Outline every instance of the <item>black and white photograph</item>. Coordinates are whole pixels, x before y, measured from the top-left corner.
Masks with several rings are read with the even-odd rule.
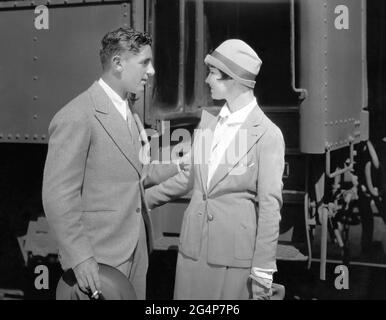
[[[386,300],[386,1],[380,0],[0,0],[0,300],[141,300],[136,311],[146,319],[160,316],[189,319],[202,316],[240,318],[249,309],[258,308],[259,300]]]

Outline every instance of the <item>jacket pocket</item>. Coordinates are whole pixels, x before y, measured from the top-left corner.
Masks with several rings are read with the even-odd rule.
[[[180,243],[182,251],[187,255],[193,258],[197,258],[200,252],[201,248],[202,230],[203,228],[204,216],[202,212],[190,212],[184,219],[180,237]]]
[[[239,223],[236,228],[235,239],[235,259],[247,260],[252,259],[254,251],[256,235],[255,229],[250,226],[248,226],[244,223]]]

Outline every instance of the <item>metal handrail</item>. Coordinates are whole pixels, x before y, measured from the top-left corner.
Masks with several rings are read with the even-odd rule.
[[[203,106],[204,102],[205,73],[203,68],[205,45],[205,41],[204,37],[205,33],[204,14],[204,0],[196,0],[195,3],[196,14],[195,29],[195,71],[194,94],[194,107]]]
[[[185,16],[185,4],[186,6],[185,0],[179,0],[179,30],[180,28],[179,36],[179,59],[178,82],[178,95],[177,110],[183,112],[185,109],[185,51],[185,23],[186,25]]]
[[[300,88],[296,87],[295,78],[296,78],[295,63],[295,5],[294,0],[291,0],[290,18],[291,24],[291,74],[292,76],[291,81],[291,85],[294,92],[299,93],[299,97],[302,101],[303,100],[307,98],[308,94],[307,90],[304,88]]]

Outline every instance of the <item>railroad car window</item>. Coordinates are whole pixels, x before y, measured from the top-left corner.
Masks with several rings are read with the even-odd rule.
[[[207,69],[203,61],[206,54],[214,49],[224,40],[232,38],[239,38],[245,41],[255,49],[263,61],[263,65],[257,80],[255,91],[260,104],[264,107],[277,106],[283,107],[298,105],[298,100],[291,87],[291,63],[290,38],[291,34],[290,15],[290,1],[234,1],[224,0],[220,1],[208,0],[204,1],[188,0],[150,0],[151,13],[150,17],[152,34],[154,38],[154,57],[156,72],[150,108],[155,114],[178,113],[190,112],[202,107],[224,103],[212,101],[204,81],[207,74]],[[201,3],[202,9],[196,9]],[[202,28],[201,34],[198,32]]]
[[[165,108],[174,106],[177,101],[178,75],[178,61],[179,29],[178,31],[179,23],[178,19],[179,11],[178,1],[172,0],[156,1],[154,13],[155,30],[154,37],[154,51],[155,49],[154,60],[156,69],[155,84],[155,100]]]
[[[205,3],[205,14],[208,25],[207,29],[208,35],[208,49],[215,49],[223,40],[231,38],[239,38],[243,40],[253,47],[263,61],[262,68],[256,80],[255,92],[260,104],[264,106],[283,106],[296,104],[296,98],[291,88],[291,68],[290,35],[290,5],[289,1],[278,2],[273,0],[272,3],[253,1],[237,1],[231,2],[209,1]]]

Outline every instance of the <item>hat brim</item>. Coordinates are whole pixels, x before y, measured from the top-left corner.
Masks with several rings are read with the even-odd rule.
[[[209,54],[205,58],[204,62],[208,65],[215,67],[220,70],[227,74],[234,79],[244,85],[248,87],[253,89],[255,86],[256,81],[243,79],[237,75],[224,64],[223,62]]]

